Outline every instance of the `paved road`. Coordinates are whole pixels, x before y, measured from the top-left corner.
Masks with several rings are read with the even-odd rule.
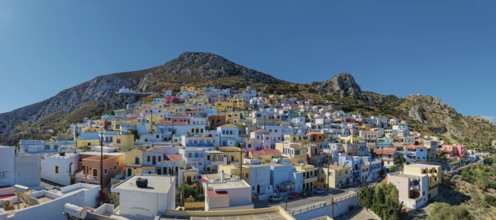
[[[333,190],[327,195],[316,195],[309,197],[305,198],[301,198],[293,200],[288,200],[287,204],[287,208],[288,210],[293,209],[295,209],[308,206],[313,204],[325,202],[330,201],[331,198],[335,198],[335,199],[349,195],[353,193],[354,193],[354,191],[349,189],[346,189],[342,190]],[[283,201],[279,202],[273,203],[266,201],[263,201],[259,202],[255,202],[254,204],[255,208],[262,208],[276,206],[280,206],[284,209],[286,209],[286,202]]]

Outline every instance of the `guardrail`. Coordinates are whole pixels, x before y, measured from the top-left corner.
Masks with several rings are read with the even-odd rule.
[[[298,215],[311,211],[325,207],[329,206],[331,205],[331,201],[325,201],[323,202],[317,203],[303,207],[301,207],[297,209],[292,209],[286,211],[293,216]],[[359,194],[356,192],[353,193],[342,197],[336,198],[333,200],[334,204],[356,197]]]

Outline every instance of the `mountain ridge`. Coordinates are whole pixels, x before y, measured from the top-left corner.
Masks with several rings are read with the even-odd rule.
[[[308,84],[300,84],[278,79],[268,74],[239,65],[219,55],[206,52],[185,52],[177,57],[158,66],[141,70],[110,74],[99,76],[73,87],[66,89],[43,101],[19,108],[9,112],[0,114],[0,143],[9,144],[15,144],[19,139],[32,138],[48,138],[54,133],[50,130],[63,131],[68,124],[80,121],[84,117],[96,116],[110,110],[124,107],[126,103],[130,103],[138,101],[140,97],[130,97],[120,96],[114,93],[121,87],[132,88],[139,91],[147,91],[161,93],[166,89],[177,89],[183,85],[210,86],[242,88],[249,86],[256,88],[265,93],[284,94],[300,98],[310,99],[323,103],[328,100],[344,106],[344,110],[370,114],[396,116],[402,119],[412,121],[414,129],[442,136],[452,142],[485,144],[490,142],[492,138],[496,139],[496,126],[487,126],[483,122],[470,117],[461,115],[453,108],[435,97],[425,96],[411,96],[400,98],[393,95],[383,95],[376,93],[362,90],[350,73],[335,74],[330,80]],[[471,129],[481,134],[465,131]],[[465,139],[465,134],[471,137]]]

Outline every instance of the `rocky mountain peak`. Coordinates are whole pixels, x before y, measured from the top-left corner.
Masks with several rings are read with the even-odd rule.
[[[347,73],[340,73],[342,74],[335,75],[332,79],[325,82],[320,85],[316,90],[322,91],[336,95],[342,98],[346,97],[350,97],[354,99],[363,99],[362,91],[360,87],[356,82],[351,74]]]

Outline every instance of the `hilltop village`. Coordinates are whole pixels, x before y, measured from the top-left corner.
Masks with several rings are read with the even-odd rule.
[[[285,95],[264,94],[251,87],[242,90],[188,87],[184,86],[178,91],[166,91],[162,94],[146,94],[142,102],[130,103],[123,109],[116,109],[100,116],[88,118],[67,128],[66,132],[55,133],[52,140],[21,140],[18,147],[0,147],[0,187],[0,220],[13,219],[32,219],[42,215],[44,219],[64,219],[78,213],[81,219],[166,219],[251,215],[255,218],[269,216],[273,219],[309,219],[327,215],[333,218],[358,208],[358,187],[375,187],[378,183],[392,183],[398,192],[398,199],[406,209],[415,209],[425,206],[438,195],[438,189],[443,173],[479,159],[463,145],[447,144],[438,137],[425,135],[411,130],[407,121],[379,116],[366,116],[344,112],[341,107],[330,102],[317,105],[311,100],[297,100]],[[124,88],[116,92],[123,96],[144,95]]]

